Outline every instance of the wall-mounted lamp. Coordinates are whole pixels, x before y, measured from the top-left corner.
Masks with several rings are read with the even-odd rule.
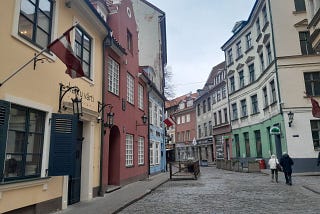
[[[99,116],[97,118],[97,122],[98,124],[101,120],[103,123],[104,127],[112,128],[111,127],[113,126],[114,122],[114,113],[112,111],[113,106],[110,104],[105,104],[98,101],[98,110]],[[108,107],[109,109],[109,113],[108,111],[106,121],[105,123],[103,118],[103,114],[101,118],[100,114],[105,107]]]
[[[290,128],[293,121],[294,117],[294,113],[290,111],[289,113],[288,111],[288,117],[289,121],[288,124]]]
[[[138,124],[137,120],[136,123],[136,129],[137,127],[138,126],[142,126],[146,125],[148,118],[146,114],[145,116],[145,112],[141,118],[142,120],[142,124]]]
[[[59,107],[58,112],[61,113],[61,108],[64,108],[65,110],[65,106],[62,106],[62,102],[63,98],[67,92],[71,91],[72,90],[74,94],[75,92],[75,98],[73,99],[72,97],[73,110],[73,114],[77,115],[78,117],[82,116],[82,99],[78,97],[80,89],[76,86],[66,86],[61,83],[60,82],[59,102]]]

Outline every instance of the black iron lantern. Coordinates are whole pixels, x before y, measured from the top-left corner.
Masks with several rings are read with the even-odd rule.
[[[73,108],[73,114],[77,115],[79,116],[77,117],[82,116],[82,99],[79,99],[77,95],[73,100],[72,98]]]
[[[148,118],[145,114],[141,117],[142,119],[143,124],[146,124]]]
[[[105,124],[103,125],[106,127],[111,128],[113,126],[114,122],[114,113],[110,111],[110,112],[107,113],[107,119]]]

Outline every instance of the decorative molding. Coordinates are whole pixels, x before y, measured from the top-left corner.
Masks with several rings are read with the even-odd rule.
[[[257,49],[257,53],[258,53],[262,50],[263,46],[264,45],[258,45]]]
[[[304,27],[308,26],[308,20],[306,19],[304,19],[300,21],[295,24],[294,23],[294,27]]]
[[[248,57],[245,62],[247,64],[254,60],[256,58],[253,56],[248,56]]]
[[[231,75],[235,73],[235,70],[229,70],[227,75],[229,75],[227,76]]]
[[[268,33],[264,35],[263,42],[265,44],[268,42],[270,37],[270,33]]]
[[[239,63],[236,68],[236,70],[239,70],[244,67],[244,64],[243,63]]]

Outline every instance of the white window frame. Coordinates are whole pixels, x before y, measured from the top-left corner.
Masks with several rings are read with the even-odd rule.
[[[154,161],[155,165],[159,165],[160,163],[160,157],[161,147],[160,142],[155,142],[155,148],[154,150],[155,156],[154,155],[155,160]]]
[[[134,166],[133,165],[133,155],[134,157],[133,150],[133,135],[129,134],[126,134],[126,146],[125,159],[125,163],[126,167]]]
[[[143,97],[144,93],[144,88],[140,83],[138,86],[138,108],[142,110],[144,109],[144,101]]]
[[[187,123],[190,122],[190,114],[187,114],[186,117],[186,121]]]
[[[108,58],[108,91],[111,92],[116,95],[119,95],[119,70],[120,66],[119,65],[113,58],[109,57]]]
[[[152,140],[150,140],[149,152],[150,154],[150,166],[153,166],[154,164],[154,148],[153,150],[154,145],[154,141]]]
[[[138,142],[138,165],[143,165],[144,163],[144,139],[143,137],[139,137]]]
[[[134,104],[134,79],[132,75],[128,73],[127,74],[127,101],[132,104]]]

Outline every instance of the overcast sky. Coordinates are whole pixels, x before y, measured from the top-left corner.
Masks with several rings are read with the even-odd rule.
[[[175,87],[174,89],[176,97],[192,92],[196,92],[197,89],[202,88],[207,79],[212,67],[224,61],[224,52],[222,52],[221,47],[232,35],[231,30],[236,22],[242,20],[247,20],[254,4],[255,0],[147,0],[151,3],[166,13],[167,41],[167,53],[168,59],[167,66],[172,68],[173,76],[172,81]]]

